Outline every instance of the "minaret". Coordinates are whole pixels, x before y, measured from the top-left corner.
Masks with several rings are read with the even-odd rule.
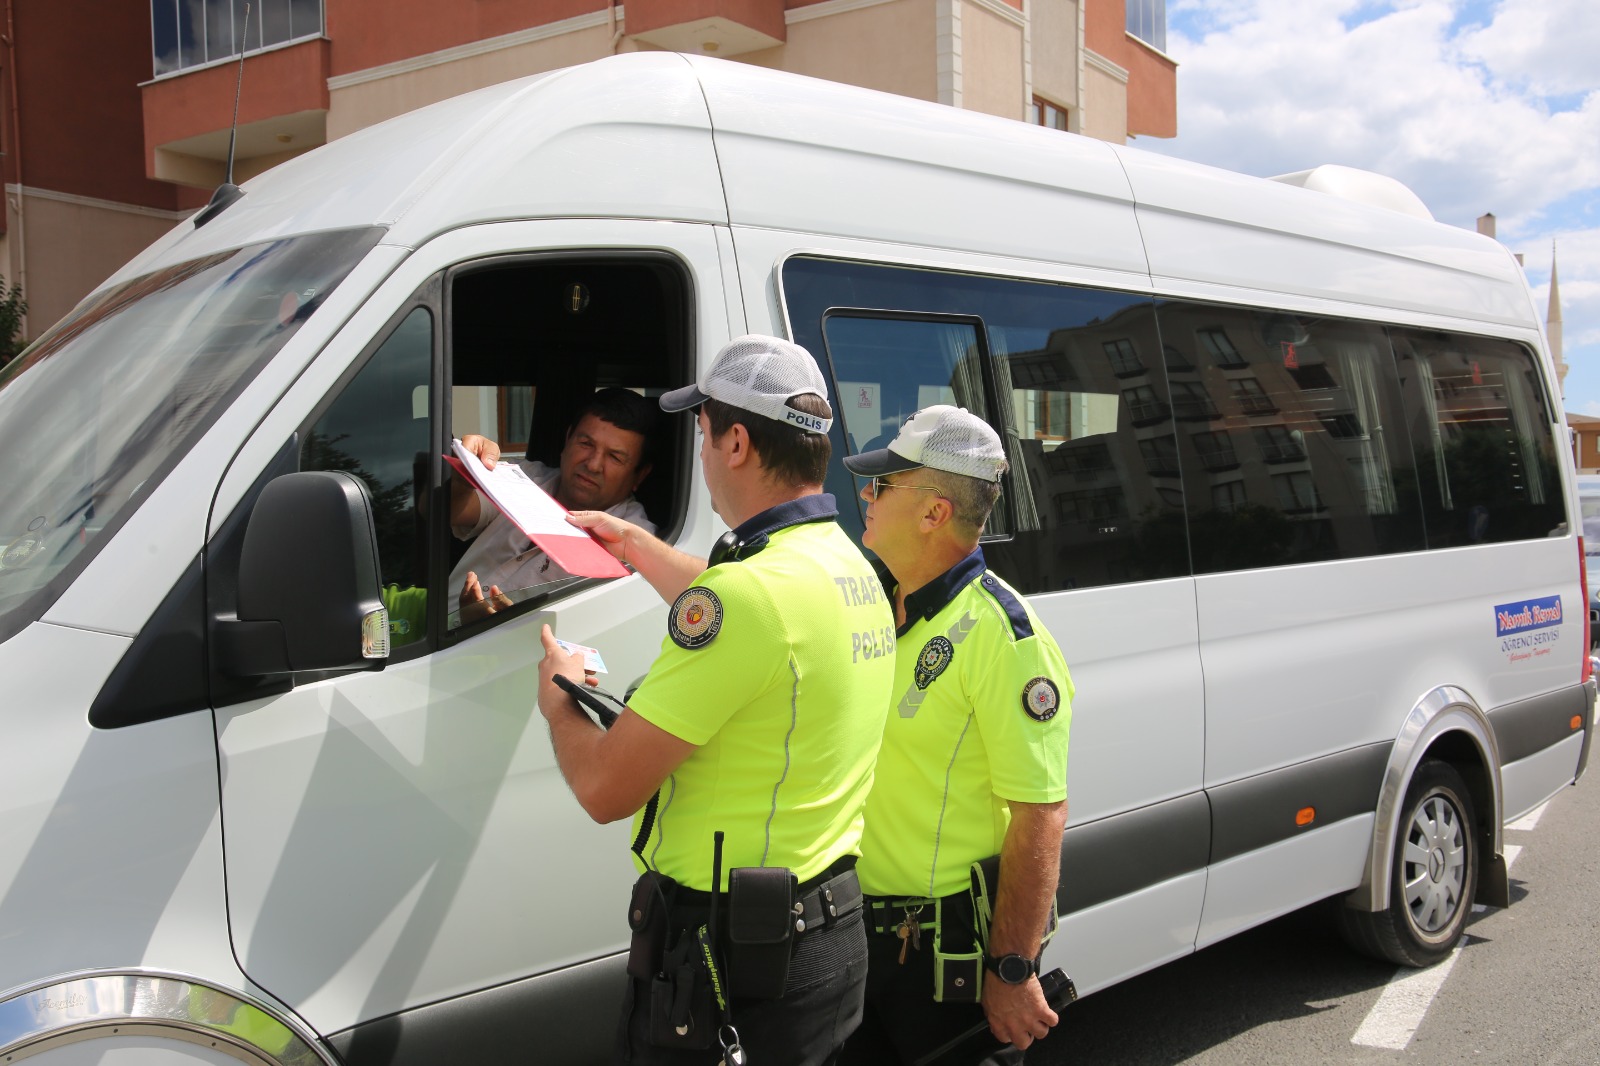
[[[1564,381],[1568,368],[1563,358],[1562,325],[1555,243],[1553,239],[1552,244],[1552,262],[1546,331],[1549,348],[1557,370],[1559,386],[1564,396]]]

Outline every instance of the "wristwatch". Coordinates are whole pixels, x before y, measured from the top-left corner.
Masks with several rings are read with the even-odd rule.
[[[1018,954],[1007,954],[998,957],[986,955],[984,959],[985,968],[994,973],[1004,982],[1011,985],[1020,985],[1038,974],[1040,969],[1038,960],[1027,958]]]

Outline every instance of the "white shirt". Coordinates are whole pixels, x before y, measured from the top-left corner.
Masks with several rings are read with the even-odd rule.
[[[459,527],[454,530],[457,537],[464,540],[477,537],[451,573],[449,594],[457,598],[464,587],[469,570],[476,573],[486,598],[491,585],[498,585],[502,592],[517,599],[513,592],[570,577],[562,567],[534,545],[525,534],[486,497],[479,493],[479,522],[464,534]],[[642,505],[631,495],[605,512],[654,533],[656,527],[648,518]],[[560,468],[550,468],[538,461],[516,460],[525,473],[541,488],[553,495],[560,478]]]

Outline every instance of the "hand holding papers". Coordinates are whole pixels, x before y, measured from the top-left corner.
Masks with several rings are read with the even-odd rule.
[[[535,484],[515,462],[499,462],[492,471],[456,439],[446,460],[482,492],[535,544],[571,575],[589,577],[620,577],[629,572],[585,531],[567,522],[567,510]]]

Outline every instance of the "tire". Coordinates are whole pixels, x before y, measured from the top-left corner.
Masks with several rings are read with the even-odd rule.
[[[1358,951],[1402,966],[1425,967],[1443,960],[1455,949],[1463,934],[1477,887],[1480,839],[1476,814],[1464,781],[1453,767],[1436,759],[1421,763],[1405,795],[1390,870],[1390,902],[1387,909],[1377,913],[1340,908],[1339,930],[1349,944]]]

